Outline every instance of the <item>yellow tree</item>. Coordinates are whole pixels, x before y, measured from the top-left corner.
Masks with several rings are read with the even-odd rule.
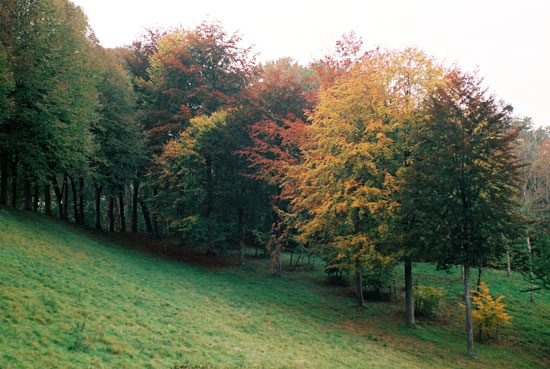
[[[392,261],[393,248],[389,245],[402,243],[397,236],[394,225],[399,216],[400,200],[398,196],[399,178],[408,151],[406,138],[416,118],[417,108],[424,97],[438,79],[439,69],[429,57],[414,48],[401,51],[386,51],[376,50],[368,53],[344,75],[330,87],[320,92],[318,105],[310,115],[311,125],[308,129],[308,139],[302,148],[303,158],[299,165],[291,166],[284,188],[284,195],[291,199],[294,219],[300,232],[302,241],[322,249],[329,257],[331,267],[352,270],[354,274],[358,305],[363,305],[361,272],[362,268],[387,267]]]

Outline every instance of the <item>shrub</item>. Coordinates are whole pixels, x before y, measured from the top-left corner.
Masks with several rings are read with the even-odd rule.
[[[415,304],[415,314],[431,317],[435,314],[435,310],[439,304],[440,300],[447,292],[442,288],[438,288],[426,286],[419,285],[414,288]]]
[[[391,299],[391,291],[395,278],[395,263],[390,259],[378,258],[370,261],[369,267],[363,269],[362,274],[362,281],[367,297],[378,299],[389,298]],[[389,290],[389,295],[386,295],[382,290]]]
[[[499,327],[503,324],[510,324],[509,320],[513,318],[505,312],[505,304],[501,303],[504,296],[500,296],[495,300],[489,293],[489,287],[482,281],[479,286],[479,291],[473,291],[472,301],[476,308],[472,313],[473,322],[477,325],[478,331],[479,339],[486,337],[498,340]]]

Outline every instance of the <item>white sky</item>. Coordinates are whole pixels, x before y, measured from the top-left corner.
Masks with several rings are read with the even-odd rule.
[[[532,117],[537,126],[550,126],[550,0],[332,0],[269,0],[194,0],[71,0],[83,8],[95,33],[104,47],[114,47],[130,44],[144,28],[154,26],[166,27],[177,26],[192,28],[204,20],[217,20],[230,32],[238,31],[243,36],[243,46],[253,46],[260,62],[288,56],[304,64],[331,51],[341,35],[352,30],[363,39],[367,48],[379,46],[393,48],[415,46],[440,59],[471,71],[477,67],[492,93],[514,106],[514,114]]]

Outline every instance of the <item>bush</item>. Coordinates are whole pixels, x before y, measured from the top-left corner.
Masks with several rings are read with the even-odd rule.
[[[498,339],[499,327],[503,324],[510,324],[509,320],[513,318],[505,312],[505,304],[501,303],[504,296],[499,296],[496,300],[490,295],[488,286],[482,281],[479,286],[480,291],[473,291],[472,301],[476,309],[472,311],[473,322],[477,325],[478,331],[479,339],[483,339],[484,337]]]
[[[367,296],[376,299],[380,299],[391,298],[392,287],[394,284],[395,276],[395,272],[394,270],[395,264],[393,260],[379,258],[375,260],[371,260],[369,267],[362,270],[362,281]],[[389,291],[389,294],[384,294],[384,290]]]
[[[440,300],[447,292],[442,288],[438,288],[420,285],[415,287],[414,291],[415,301],[415,314],[429,317],[434,316],[435,310],[439,304]]]

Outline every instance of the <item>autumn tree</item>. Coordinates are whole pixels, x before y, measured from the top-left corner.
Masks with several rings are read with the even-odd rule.
[[[479,78],[453,69],[445,76],[445,85],[438,88],[426,101],[425,119],[416,136],[419,144],[414,154],[408,179],[410,188],[408,196],[416,200],[415,207],[418,219],[416,226],[420,228],[423,240],[430,248],[438,263],[443,266],[452,264],[464,266],[464,293],[466,316],[466,332],[469,355],[474,356],[470,293],[470,266],[475,266],[490,256],[501,255],[506,251],[501,238],[514,239],[522,228],[522,223],[517,213],[518,205],[516,201],[519,187],[518,169],[519,165],[514,153],[514,140],[518,131],[510,126],[509,109],[498,105],[492,97],[483,89]]]
[[[249,162],[249,170],[243,173],[248,177],[264,183],[266,195],[261,203],[269,205],[264,212],[265,225],[263,231],[269,234],[270,240],[267,245],[271,251],[274,262],[273,271],[275,275],[280,275],[280,254],[283,244],[288,244],[289,229],[280,213],[286,211],[286,202],[281,201],[281,188],[288,166],[297,162],[299,158],[299,145],[305,138],[306,112],[312,109],[315,99],[315,83],[311,78],[312,69],[303,67],[290,59],[286,58],[262,65],[260,74],[247,90],[238,112],[239,120],[245,122],[250,140],[236,152]]]
[[[330,87],[320,92],[318,104],[310,116],[311,124],[307,131],[307,139],[301,147],[303,162],[289,167],[289,179],[285,183],[284,195],[291,200],[296,221],[301,232],[300,240],[313,244],[325,254],[330,256],[330,267],[354,271],[357,300],[359,305],[363,305],[362,291],[363,287],[362,277],[363,269],[387,269],[396,255],[391,246],[401,243],[393,225],[398,218],[400,205],[398,176],[400,168],[405,165],[406,145],[405,137],[417,116],[418,105],[438,77],[438,69],[427,56],[417,50],[409,49],[401,52],[375,50],[364,55],[360,63],[353,65],[348,73],[342,76]]]
[[[178,135],[188,127],[193,117],[210,114],[234,104],[235,100],[246,86],[255,72],[254,58],[250,54],[250,48],[240,47],[241,40],[237,33],[229,34],[218,24],[203,23],[191,30],[181,29],[170,30],[157,41],[157,49],[149,59],[150,66],[147,70],[147,79],[138,80],[138,88],[144,95],[144,112],[143,127],[147,136],[147,147],[152,158],[162,155],[165,145],[171,140],[177,139]],[[153,189],[151,199],[159,195],[157,183],[160,173],[155,161],[151,161],[148,169],[149,179],[146,187]],[[205,164],[211,167],[211,160],[207,156]],[[155,206],[154,201],[150,203]]]

